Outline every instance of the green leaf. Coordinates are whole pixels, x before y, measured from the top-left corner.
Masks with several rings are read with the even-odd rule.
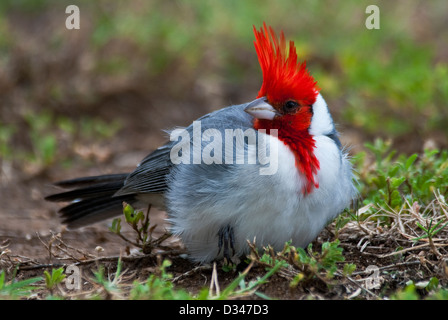
[[[0,276],[0,291],[4,288],[5,284],[5,272],[2,270],[1,269]]]
[[[65,279],[66,275],[64,273],[64,268],[60,268],[56,269],[52,269],[51,275],[47,270],[44,271],[45,281],[46,286],[48,289],[52,289],[64,279]]]
[[[391,297],[392,300],[419,300],[419,296],[416,290],[415,284],[414,284],[411,280],[403,290],[400,290],[393,295]]]
[[[137,225],[139,221],[143,221],[144,217],[144,215],[142,211],[138,211],[133,208],[130,204],[126,204],[124,208],[123,209],[123,214],[124,212],[126,222],[132,225],[137,226]]]
[[[125,216],[126,222],[130,223],[134,223],[133,222],[135,218],[134,209],[131,205],[127,204],[126,204],[123,209],[123,212]]]
[[[116,234],[119,234],[121,231],[121,218],[114,218],[112,222],[112,226],[110,227],[109,228],[110,231]]]
[[[438,278],[434,277],[432,277],[429,281],[429,282],[425,289],[428,291],[436,290],[439,286],[439,282]]]
[[[439,232],[445,228],[448,224],[448,222],[447,222],[441,227],[437,229],[436,228],[443,222],[442,220],[438,222],[435,226],[430,229],[430,232],[433,237],[435,235]]]
[[[309,263],[310,259],[310,257],[309,257],[304,249],[299,247],[298,249],[297,247],[298,258],[301,263]]]
[[[405,177],[401,177],[399,178],[391,178],[391,187],[396,188],[398,188],[405,180],[406,182],[406,178]]]
[[[396,165],[392,167],[391,170],[390,169],[388,173],[389,177],[394,177],[397,173],[400,168],[400,166],[398,165]]]
[[[406,160],[405,165],[405,169],[408,170],[411,166],[412,165],[413,165],[418,156],[417,154],[414,154],[412,155]]]
[[[348,276],[352,274],[356,269],[356,264],[348,263],[346,263],[343,268],[343,274],[346,276]]]
[[[5,273],[2,269],[0,272],[0,297],[4,295],[8,298],[13,298],[30,295],[32,291],[37,288],[30,286],[34,283],[42,280],[42,277],[36,277],[22,280],[18,281],[13,280],[8,284],[5,278]]]

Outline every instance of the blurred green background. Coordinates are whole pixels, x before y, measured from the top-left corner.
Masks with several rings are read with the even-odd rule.
[[[364,143],[378,138],[391,139],[394,147],[405,153],[420,152],[426,147],[446,148],[448,144],[448,4],[447,0],[433,1],[269,1],[265,0],[249,1],[136,1],[102,0],[98,1],[2,0],[0,4],[0,162],[3,173],[13,167],[22,175],[35,175],[60,165],[70,168],[77,164],[89,165],[106,161],[117,154],[138,150],[149,152],[166,139],[160,130],[178,125],[186,125],[202,114],[232,104],[248,102],[256,97],[262,78],[253,44],[253,25],[260,27],[264,21],[278,32],[284,30],[286,37],[295,41],[300,57],[306,60],[309,69],[317,81],[343,136],[343,141],[352,146],[354,153],[362,148]],[[368,30],[365,26],[366,6],[376,4],[380,10],[380,30]],[[65,8],[72,4],[80,7],[80,30],[67,30]]]

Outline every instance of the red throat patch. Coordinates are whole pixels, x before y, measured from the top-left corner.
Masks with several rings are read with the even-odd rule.
[[[306,180],[302,190],[305,195],[313,191],[313,187],[318,188],[319,186],[316,175],[320,167],[319,162],[314,153],[315,141],[308,131],[310,126],[313,113],[312,106],[316,100],[319,91],[313,78],[307,71],[305,62],[299,63],[293,40],[289,42],[289,50],[287,50],[285,38],[283,32],[280,33],[280,39],[278,39],[273,29],[264,23],[259,32],[254,28],[255,39],[254,43],[263,75],[263,83],[257,97],[266,97],[267,101],[280,112],[283,105],[290,100],[297,102],[300,106],[295,114],[284,114],[277,116],[272,120],[254,119],[254,129],[266,129],[269,134],[269,129],[278,129],[278,139],[287,145],[294,154],[298,171]]]

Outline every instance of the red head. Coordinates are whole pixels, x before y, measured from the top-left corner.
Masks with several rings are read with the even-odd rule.
[[[312,76],[307,71],[305,62],[299,63],[295,46],[293,41],[289,41],[289,50],[287,51],[285,38],[283,32],[280,33],[280,42],[271,27],[268,28],[264,22],[263,28],[257,31],[254,25],[254,31],[256,39],[254,43],[263,75],[263,83],[257,98],[266,97],[271,104],[275,105],[284,103],[289,100],[294,100],[303,105],[312,105],[315,101],[318,93],[318,89]]]
[[[265,22],[259,32],[254,26],[255,39],[254,43],[263,75],[263,83],[257,97],[258,99],[248,105],[246,111],[254,116],[254,129],[278,130],[278,138],[286,144],[294,154],[296,159],[296,165],[302,175],[307,179],[303,189],[304,194],[311,192],[313,186],[317,188],[318,184],[315,176],[319,168],[319,162],[314,154],[315,142],[313,138],[308,132],[313,114],[312,106],[316,100],[319,91],[313,78],[306,69],[305,62],[299,63],[294,42],[289,41],[289,50],[287,50],[283,32],[280,32],[280,41],[271,27],[267,27]]]

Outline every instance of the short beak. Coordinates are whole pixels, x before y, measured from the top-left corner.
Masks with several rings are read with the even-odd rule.
[[[261,119],[273,120],[276,115],[278,115],[278,113],[267,101],[266,97],[261,97],[249,103],[244,110],[249,114],[253,116],[254,118]]]

